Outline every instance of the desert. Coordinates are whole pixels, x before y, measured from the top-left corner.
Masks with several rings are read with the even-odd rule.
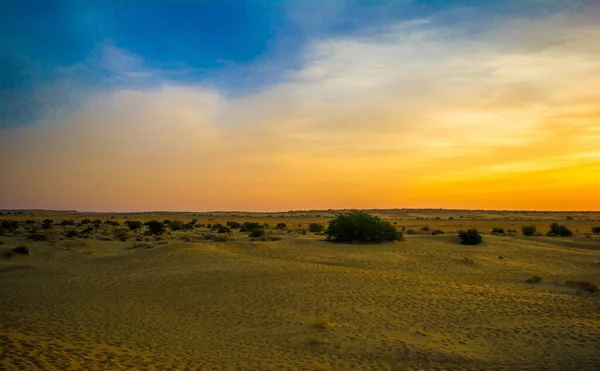
[[[404,235],[404,241],[378,243],[331,243],[322,232],[310,233],[309,224],[326,225],[336,215],[334,211],[289,212],[271,215],[256,213],[85,214],[73,212],[35,212],[2,216],[3,220],[17,220],[20,227],[1,236],[3,254],[20,245],[28,248],[29,254],[16,254],[0,259],[2,326],[2,369],[79,369],[306,370],[530,369],[535,370],[597,369],[600,365],[600,297],[594,284],[600,283],[600,236],[592,234],[592,226],[600,224],[599,213],[542,213],[428,210],[372,210],[383,219],[417,233]],[[186,223],[196,219],[194,229],[166,230],[159,235],[144,235],[145,226],[123,233],[125,221],[165,220]],[[572,237],[522,236],[521,226],[535,224],[540,229],[556,220],[577,230]],[[226,233],[211,231],[208,224],[225,226],[228,221],[266,223],[266,235],[256,238],[232,228]],[[461,246],[454,230],[473,226],[483,233],[482,244]],[[87,235],[80,234],[86,219],[103,221]],[[490,235],[491,226],[518,232]],[[44,220],[55,220],[51,228],[41,229]],[[589,282],[592,286],[579,286],[574,282]]]

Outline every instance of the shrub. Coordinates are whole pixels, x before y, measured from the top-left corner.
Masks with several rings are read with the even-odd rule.
[[[263,227],[257,222],[244,222],[240,230],[240,232],[250,232],[256,229],[260,229]]]
[[[536,235],[537,231],[537,227],[534,225],[525,225],[521,227],[523,235],[528,236],[532,236]]]
[[[66,231],[65,236],[68,238],[74,238],[79,237],[79,232],[75,229],[70,230]]]
[[[309,231],[312,233],[319,233],[323,231],[325,229],[323,225],[318,223],[310,223],[309,226]]]
[[[59,225],[64,227],[65,226],[74,226],[75,224],[76,223],[72,220],[63,220]]]
[[[424,232],[429,232],[430,230],[431,229],[427,226],[425,226],[421,228],[421,231]]]
[[[227,221],[226,224],[229,227],[233,229],[238,229],[242,227],[243,226],[239,223],[234,221]]]
[[[592,233],[595,234],[600,234],[600,227],[592,227]]]
[[[10,250],[13,252],[17,254],[27,255],[31,254],[30,249],[23,245],[20,245]]]
[[[220,226],[217,231],[217,233],[221,233],[219,234],[226,233],[230,233],[231,231],[228,227],[224,226]]]
[[[338,214],[330,221],[327,231],[328,240],[338,242],[350,242],[354,241],[367,242],[377,242],[402,240],[402,233],[396,230],[394,226],[389,222],[385,221],[378,217],[369,214],[363,211],[352,211]]]
[[[443,234],[445,233],[441,230],[438,229],[431,231],[432,236],[433,235],[438,235]]]
[[[550,230],[547,234],[547,236],[562,236],[560,237],[572,236],[573,234],[567,227],[563,225],[559,225],[558,223],[554,223],[550,225]]]
[[[265,236],[266,233],[264,229],[255,229],[250,232],[250,237],[257,238]]]
[[[119,240],[124,241],[126,241],[129,237],[129,230],[125,228],[119,228],[121,229],[117,229],[114,233],[114,237]]]
[[[184,228],[182,223],[178,221],[172,221],[167,225],[174,231],[183,230]]]
[[[461,240],[461,244],[468,245],[476,245],[481,243],[482,242],[482,238],[477,229],[469,229],[466,231],[462,230],[458,232],[459,239]]]
[[[542,281],[542,278],[539,276],[535,275],[525,280],[526,283],[538,283]]]
[[[91,220],[89,219],[83,219],[80,224],[82,225],[91,224]]]
[[[278,223],[276,227],[278,229],[286,229],[287,227],[286,223]]]
[[[158,235],[164,233],[166,229],[164,224],[156,220],[152,220],[145,223],[145,224],[148,228],[151,234]]]
[[[118,226],[119,224],[119,222],[118,221],[114,221],[108,220],[103,223],[109,225],[114,226]]]
[[[411,235],[417,234],[415,233],[417,232],[413,229],[407,229],[406,232],[406,234]]]
[[[502,228],[493,228],[492,232],[490,233],[497,235],[503,235],[505,234],[505,230]]]
[[[2,228],[3,229],[11,232],[19,228],[19,224],[17,221],[13,220],[2,220],[2,221],[0,224],[0,225]]]
[[[128,226],[130,230],[137,230],[141,228],[143,224],[142,223],[141,221],[133,220],[135,221],[128,220],[126,222],[125,220],[125,225],[127,225]]]

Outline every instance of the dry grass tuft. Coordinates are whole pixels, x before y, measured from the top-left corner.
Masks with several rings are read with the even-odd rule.
[[[535,275],[525,280],[526,283],[538,283],[542,281],[542,277]]]

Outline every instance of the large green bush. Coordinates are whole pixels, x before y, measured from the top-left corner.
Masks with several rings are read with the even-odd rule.
[[[392,224],[376,216],[371,215],[363,211],[351,211],[338,214],[329,223],[327,231],[328,240],[338,242],[351,242],[355,241],[364,242],[377,242],[401,240],[403,239],[402,233],[396,230]]]

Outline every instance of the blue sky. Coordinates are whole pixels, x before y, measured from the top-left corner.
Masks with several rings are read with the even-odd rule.
[[[468,32],[477,37],[477,29],[486,25],[482,20],[515,16],[537,17],[546,13],[581,5],[583,1],[529,1],[479,0],[443,1],[439,0],[335,1],[176,1],[17,1],[2,1],[0,16],[2,40],[0,56],[1,75],[0,86],[0,127],[24,124],[41,118],[47,107],[69,107],[78,97],[90,91],[128,87],[142,89],[162,84],[166,81],[187,84],[201,83],[218,87],[223,94],[243,94],[286,79],[289,72],[302,67],[304,47],[315,40],[340,37],[347,35],[370,35],[398,21],[428,18],[451,31]]]

